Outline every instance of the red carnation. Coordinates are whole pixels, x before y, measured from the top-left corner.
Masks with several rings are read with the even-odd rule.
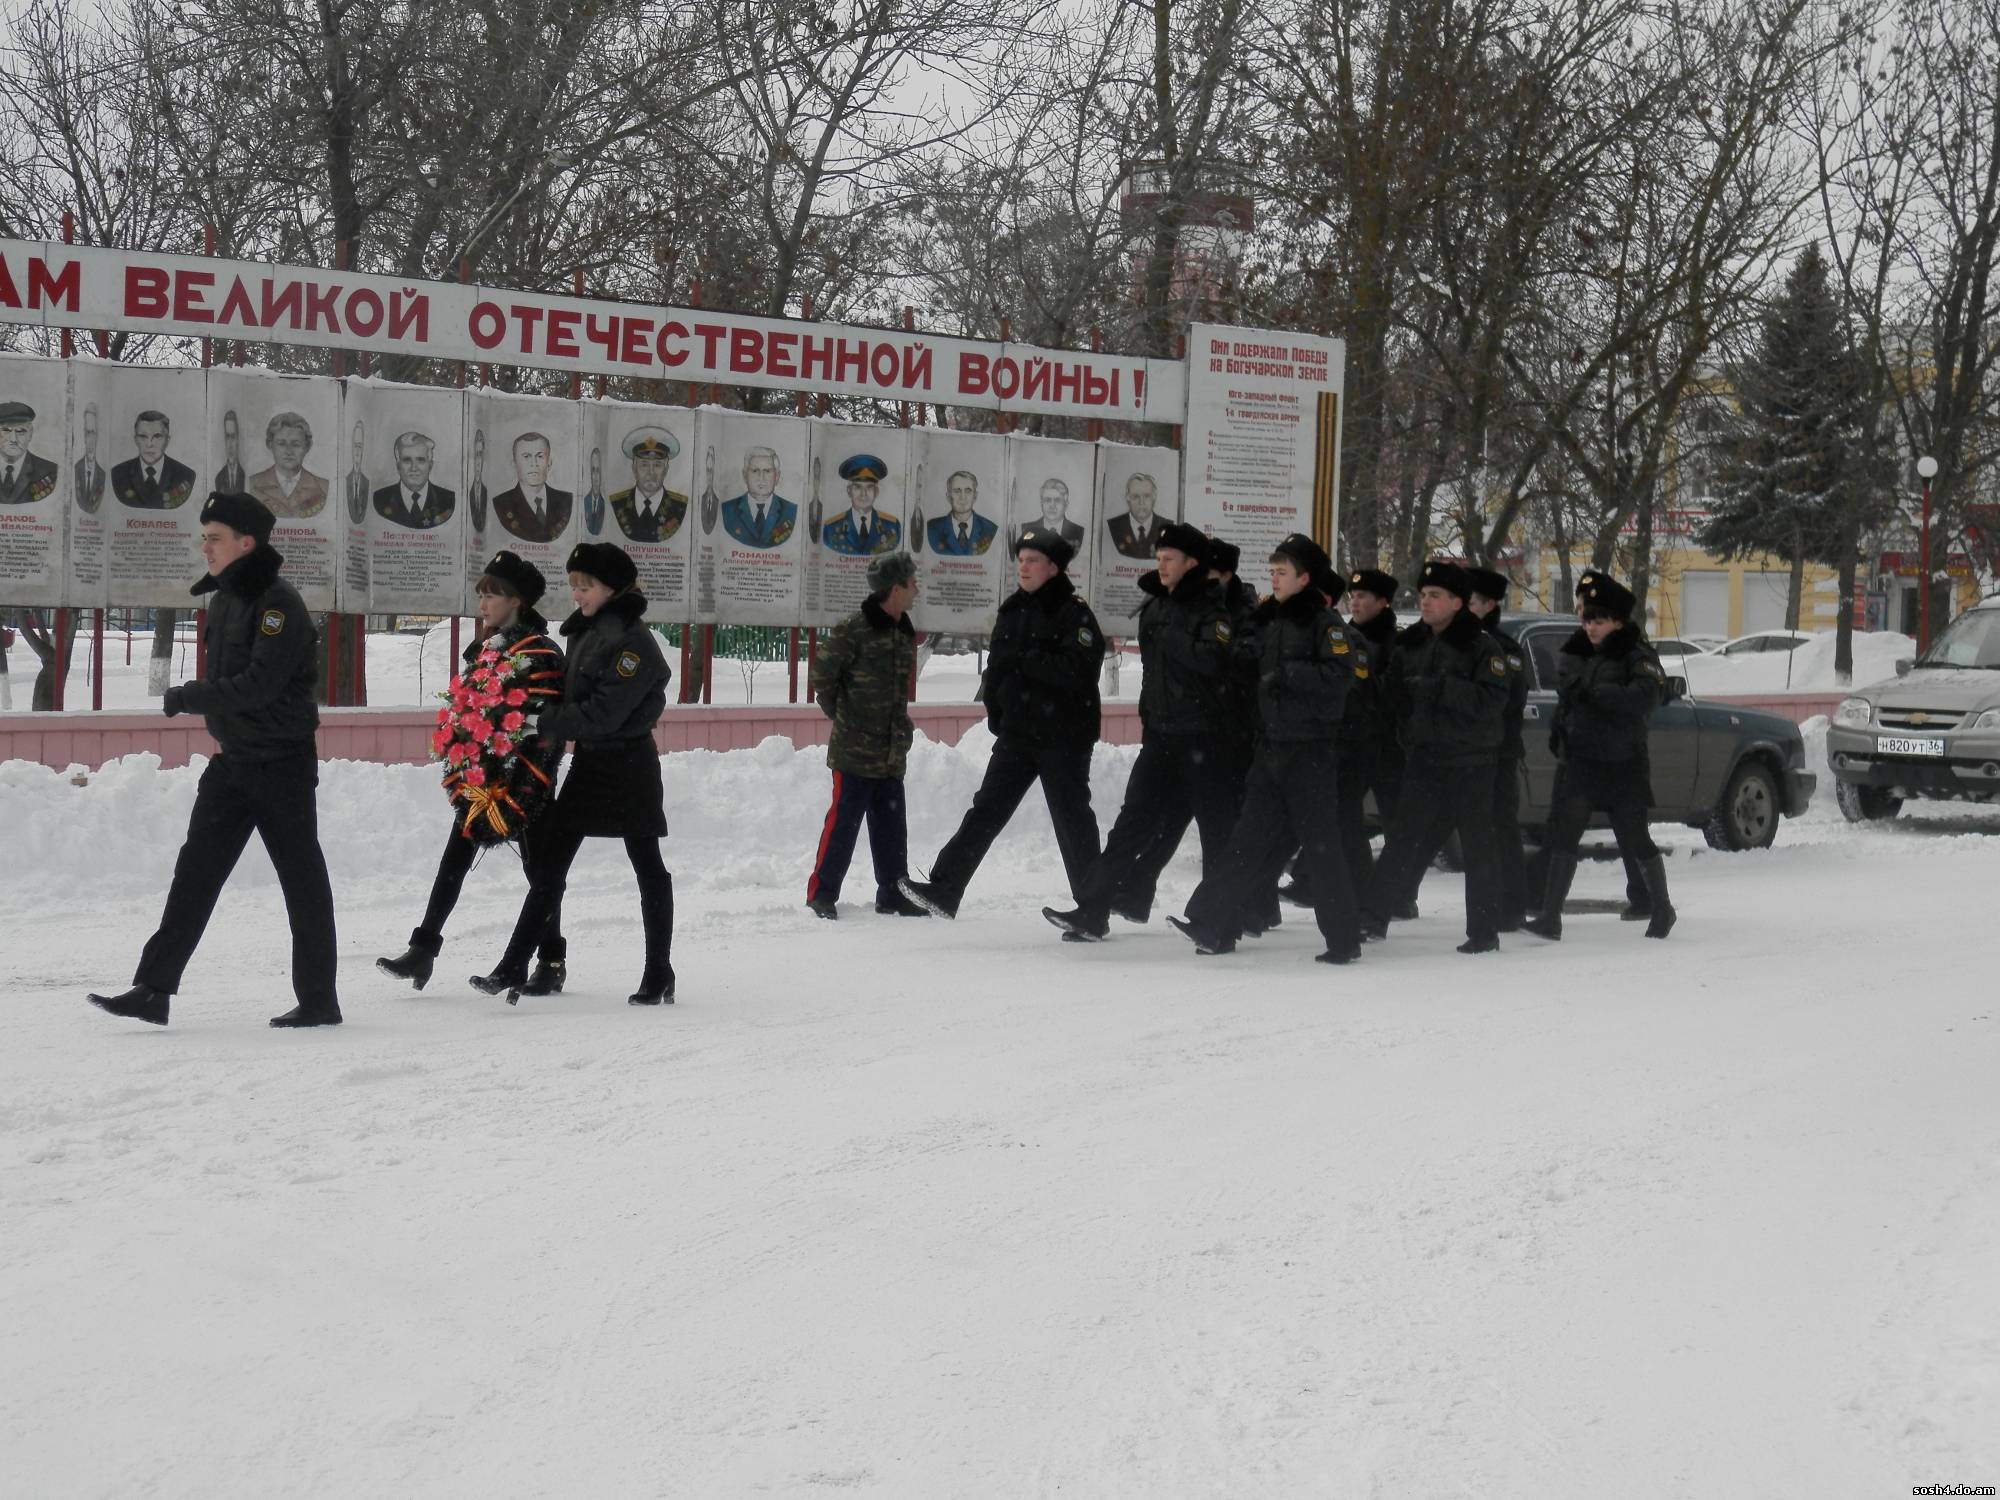
[[[510,755],[514,749],[514,742],[504,734],[494,736],[489,747],[494,755],[504,757]]]
[[[503,716],[500,722],[502,728],[510,732],[518,732],[523,726],[525,722],[525,715],[517,710],[509,712]]]
[[[463,780],[466,784],[475,787],[484,785],[487,779],[485,771],[479,765],[474,765],[465,772]]]
[[[525,689],[516,687],[508,690],[505,696],[505,701],[509,704],[517,707],[526,703],[527,695]]]

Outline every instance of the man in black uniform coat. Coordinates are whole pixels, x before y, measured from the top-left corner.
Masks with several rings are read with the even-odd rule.
[[[901,892],[939,917],[954,918],[964,891],[993,842],[1036,781],[1041,781],[1074,900],[1082,905],[1086,880],[1099,853],[1099,833],[1090,802],[1089,769],[1100,726],[1098,675],[1107,645],[1095,617],[1064,571],[1074,551],[1061,534],[1030,525],[1017,541],[1017,591],[1000,605],[980,691],[996,741],[986,772],[958,831],[939,854],[926,881],[899,880]]]
[[[1157,548],[1157,569],[1139,578],[1138,587],[1148,596],[1137,620],[1143,675],[1140,702],[1142,742],[1118,817],[1087,879],[1077,908],[1066,912],[1044,907],[1043,915],[1069,938],[1104,938],[1113,907],[1129,908],[1132,883],[1156,856],[1170,857],[1191,815],[1200,830],[1204,875],[1217,870],[1236,817],[1240,771],[1230,765],[1227,726],[1234,705],[1224,689],[1231,667],[1234,626],[1222,595],[1204,570],[1208,539],[1195,527],[1172,521],[1163,528]],[[1161,851],[1171,825],[1173,842]]]
[[[1426,563],[1419,580],[1420,622],[1399,634],[1390,661],[1389,700],[1394,707],[1406,758],[1402,792],[1368,898],[1364,934],[1372,939],[1385,935],[1390,914],[1415,896],[1431,851],[1456,827],[1465,863],[1467,940],[1458,951],[1474,955],[1498,950],[1499,889],[1492,812],[1492,786],[1503,738],[1502,724],[1511,692],[1507,657],[1467,608],[1472,582],[1459,564],[1434,559]]]
[[[1360,955],[1357,913],[1342,854],[1337,819],[1337,738],[1349,691],[1369,676],[1360,644],[1331,605],[1342,584],[1322,548],[1301,533],[1281,540],[1271,557],[1272,596],[1253,612],[1248,640],[1238,649],[1257,662],[1257,703],[1261,738],[1249,771],[1241,814],[1220,867],[1207,872],[1187,906],[1187,919],[1167,919],[1207,954],[1231,952],[1247,918],[1263,908],[1285,856],[1296,846],[1311,876],[1317,922],[1327,946],[1318,961],[1344,965]]]
[[[1472,591],[1467,607],[1506,655],[1510,689],[1494,783],[1494,826],[1498,862],[1500,913],[1499,932],[1519,931],[1526,918],[1528,901],[1525,851],[1518,822],[1524,759],[1523,718],[1530,684],[1524,647],[1500,628],[1509,580],[1495,570],[1468,568]]]
[[[158,930],[145,945],[130,990],[116,996],[89,995],[90,1002],[113,1014],[166,1025],[170,1000],[206,927],[218,896],[253,831],[260,836],[278,874],[292,933],[292,976],[297,1008],[270,1021],[275,1028],[339,1025],[333,901],[316,827],[316,631],[297,591],[279,575],[283,557],[268,545],[274,514],[250,495],[215,492],[202,509],[202,551],[208,573],[190,592],[215,595],[207,607],[203,677],[167,690],[164,713],[200,712],[220,750],[205,769]]]

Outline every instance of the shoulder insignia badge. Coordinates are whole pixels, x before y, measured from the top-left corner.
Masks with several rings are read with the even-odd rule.
[[[264,612],[260,621],[260,632],[266,636],[277,636],[285,629],[286,617],[283,611],[276,609],[271,609]]]
[[[619,677],[629,679],[635,676],[640,664],[639,655],[633,651],[627,650],[620,652],[615,661],[614,670]]]
[[[1370,672],[1365,660],[1357,660],[1354,666],[1354,675],[1357,680],[1369,680]]]
[[[1225,619],[1219,619],[1214,622],[1214,635],[1217,642],[1225,644],[1230,643],[1232,636],[1232,629],[1229,621]]]
[[[1338,627],[1328,627],[1328,638],[1329,648],[1334,656],[1347,656],[1351,650],[1350,644]]]
[[[1079,644],[1086,647],[1092,646],[1097,642],[1094,632],[1087,626],[1081,626],[1077,632],[1077,639]]]
[[[1504,656],[1496,655],[1489,658],[1489,668],[1494,675],[1504,677],[1508,671],[1508,665]]]

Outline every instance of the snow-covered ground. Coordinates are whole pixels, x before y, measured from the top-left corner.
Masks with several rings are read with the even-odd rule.
[[[1233,957],[1205,959],[1157,920],[1096,946],[1061,945],[1036,910],[1064,893],[1046,813],[1031,804],[997,846],[956,924],[875,917],[865,840],[836,926],[800,904],[827,788],[821,756],[776,743],[667,761],[680,1004],[650,1012],[623,1003],[640,964],[635,898],[615,845],[590,845],[573,888],[571,993],[510,1008],[463,985],[496,957],[522,885],[504,850],[474,872],[432,987],[418,996],[373,970],[414,924],[444,832],[444,807],[426,768],[326,765],[320,803],[340,915],[344,1028],[283,1035],[263,1023],[290,1003],[282,906],[261,850],[246,856],[163,1032],[99,1014],[82,992],[125,983],[163,892],[197,773],[119,762],[78,785],[35,765],[0,765],[10,879],[0,890],[0,1433],[0,1492],[27,1497],[687,1496],[1536,1497],[1894,1496],[1922,1483],[2000,1483],[2000,1056],[1990,948],[2000,809],[1917,809],[1887,827],[1848,827],[1825,796],[1765,854],[1713,855],[1682,830],[1670,842],[1682,925],[1665,945],[1608,916],[1574,916],[1561,946],[1512,937],[1498,958],[1461,959],[1457,880],[1432,874],[1422,916],[1349,970],[1320,967],[1304,912]],[[990,743],[981,731],[955,749],[920,742],[910,771],[914,858],[925,864],[965,807]],[[1133,752],[1101,748],[1093,787],[1108,822]],[[1616,866],[1591,864],[1576,895],[1614,896]],[[1195,879],[1186,850],[1164,884],[1176,906]]]

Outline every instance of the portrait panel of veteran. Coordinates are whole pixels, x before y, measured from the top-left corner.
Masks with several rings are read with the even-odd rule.
[[[280,517],[303,518],[315,515],[326,505],[328,491],[325,479],[303,467],[314,441],[309,423],[299,412],[279,411],[268,420],[264,443],[273,460],[271,466],[250,475],[248,492]]]
[[[107,475],[98,454],[100,415],[97,405],[93,403],[84,407],[81,416],[81,424],[84,455],[75,462],[75,495],[78,506],[87,513],[96,513],[101,505]]]
[[[225,410],[222,422],[224,461],[215,474],[213,488],[218,492],[235,494],[247,492],[248,474],[241,461],[241,438],[239,417],[235,409]]]
[[[1124,487],[1126,513],[1110,517],[1106,524],[1110,541],[1120,556],[1153,561],[1160,536],[1168,523],[1155,514],[1158,489],[1157,482],[1152,475],[1141,472],[1129,475]]]
[[[603,486],[601,448],[593,447],[590,451],[588,466],[589,479],[588,486],[580,501],[584,530],[590,537],[601,535],[608,508]]]
[[[351,524],[360,525],[364,520],[369,506],[370,488],[365,469],[365,428],[362,421],[357,420],[352,427],[349,468],[344,481],[347,510]]]
[[[196,476],[191,468],[168,455],[171,433],[169,418],[162,411],[150,410],[137,414],[134,425],[135,456],[116,465],[111,472],[112,491],[121,504],[134,508],[168,510],[184,505],[194,492]]]
[[[950,474],[945,483],[950,512],[929,522],[926,528],[927,541],[933,553],[941,555],[977,556],[985,554],[999,531],[997,524],[976,511],[978,479],[971,471],[960,470]]]
[[[609,495],[609,509],[627,540],[655,544],[673,539],[686,517],[689,496],[665,488],[669,466],[682,449],[675,434],[660,426],[636,428],[622,439],[621,450],[631,466],[632,484]]]
[[[1043,482],[1038,493],[1040,520],[1028,524],[1034,529],[1056,532],[1075,551],[1081,551],[1083,540],[1083,526],[1067,518],[1067,509],[1070,502],[1070,488],[1063,479],[1052,477]],[[1009,555],[1017,555],[1020,532],[1028,528],[1014,526],[1009,539]]]
[[[782,476],[776,450],[762,445],[746,448],[743,466],[744,492],[722,503],[719,516],[728,535],[745,546],[764,550],[781,545],[791,538],[797,523],[797,506],[776,492]]]
[[[837,473],[844,482],[850,506],[823,527],[822,538],[828,550],[845,555],[864,556],[895,551],[900,544],[902,532],[900,518],[877,508],[881,481],[889,471],[886,462],[873,454],[855,454],[841,463]]]
[[[0,506],[14,506],[38,503],[56,489],[59,472],[56,462],[32,452],[30,447],[36,415],[35,409],[23,400],[0,401]]]
[[[544,543],[560,540],[568,528],[574,499],[571,493],[547,485],[554,457],[550,438],[538,432],[525,432],[514,439],[512,453],[516,476],[516,486],[493,497],[494,514],[505,529],[522,541]]]
[[[398,435],[392,447],[398,475],[397,482],[374,491],[372,498],[374,512],[397,525],[414,530],[432,529],[449,521],[455,509],[455,491],[432,483],[436,444],[427,434],[412,430]]]

